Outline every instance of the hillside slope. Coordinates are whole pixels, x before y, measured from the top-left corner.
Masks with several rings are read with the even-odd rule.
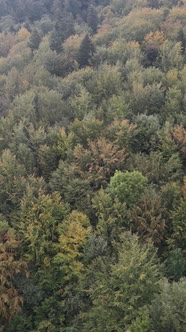
[[[0,0],[0,218],[0,332],[89,332],[186,332],[186,122],[186,0],[97,0],[93,1],[77,0]]]

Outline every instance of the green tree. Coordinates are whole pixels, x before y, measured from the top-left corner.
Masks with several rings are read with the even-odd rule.
[[[41,40],[41,38],[37,30],[35,28],[32,32],[32,33],[28,42],[28,47],[30,47],[32,51],[37,50],[39,47]]]
[[[155,9],[159,8],[160,4],[160,1],[158,0],[147,0],[147,5],[152,8],[156,8]]]
[[[139,170],[143,175],[147,177],[149,181],[157,185],[165,185],[169,181],[181,181],[182,177],[182,166],[180,158],[178,153],[174,153],[170,156],[163,156],[163,153],[159,151],[155,151],[150,153],[149,155],[142,154],[142,153],[134,155],[128,160],[128,168],[131,170]]]
[[[186,211],[186,204],[185,200],[181,200],[180,204],[172,211],[171,219],[172,221],[172,234],[170,238],[169,237],[168,242],[172,248],[182,248],[184,251],[186,248],[186,229],[185,225],[186,225],[185,221]]]
[[[37,193],[33,192],[32,187],[28,185],[26,192],[23,198],[20,205],[20,210],[17,216],[19,222],[17,225],[19,234],[22,242],[23,250],[23,256],[26,256],[28,260],[32,262],[38,266],[44,266],[42,267],[50,266],[50,262],[52,258],[56,253],[55,242],[57,242],[59,234],[58,228],[60,223],[63,221],[65,213],[65,208],[61,201],[60,197],[58,193],[52,193],[51,195],[47,195],[40,189]]]
[[[80,66],[80,68],[87,66],[89,66],[92,58],[95,51],[94,46],[89,36],[90,35],[86,35],[82,41],[80,45],[79,51],[78,53],[77,60]]]
[[[73,19],[71,15],[68,14],[70,13],[64,12],[62,15],[61,12],[58,12],[57,15],[57,19],[55,23],[54,28],[50,36],[50,41],[49,39],[50,44],[50,48],[58,53],[61,53],[63,49],[63,42],[70,36],[74,34],[74,24]]]
[[[58,32],[54,29],[53,29],[50,35],[50,46],[51,50],[58,52],[56,53],[61,53],[63,49],[63,48],[62,44],[63,40]]]
[[[154,66],[152,65],[157,65],[157,63],[159,55],[159,51],[157,47],[153,45],[147,45],[145,49],[144,55],[144,59],[143,63],[145,67]]]
[[[152,323],[152,327],[153,331],[158,332],[166,332],[168,331],[181,332],[185,331],[186,311],[186,279],[184,278],[177,282],[169,283],[165,278],[161,283],[161,289],[160,293],[156,295],[154,301],[153,299],[152,304],[150,307],[150,314]]]
[[[109,332],[114,331],[118,332],[125,331],[130,331],[130,327],[138,318],[141,325],[145,325],[144,320],[146,321],[146,305],[150,303],[153,298],[155,293],[158,289],[159,277],[159,269],[155,258],[156,254],[152,244],[140,245],[137,237],[126,232],[121,238],[121,241],[118,245],[118,258],[117,262],[103,258],[97,258],[92,264],[92,270],[89,277],[92,277],[89,293],[92,300],[92,305],[89,311],[82,315],[84,322],[83,327],[83,331],[101,332],[105,330]]]
[[[107,119],[108,115],[108,108],[110,107],[110,103],[109,99],[111,99],[111,103],[112,103],[112,97],[116,99],[113,102],[115,106],[118,101],[121,92],[122,86],[122,79],[119,65],[113,66],[105,64],[101,64],[98,68],[99,69],[93,72],[92,79],[88,82],[87,87],[88,91],[92,94],[92,99],[98,107],[96,114],[96,118],[102,121],[106,124],[108,123],[110,119]],[[116,113],[116,111],[114,108],[112,115],[113,119]],[[124,102],[124,98],[121,102],[122,103]],[[125,108],[125,104],[123,107]]]
[[[160,47],[161,66],[162,70],[166,72],[172,68],[176,68],[181,69],[183,65],[183,61],[182,48],[181,42],[177,42],[177,43],[167,40],[166,40],[164,44]]]
[[[147,116],[146,114],[141,114],[136,117],[134,123],[134,128],[132,136],[131,134],[130,146],[131,150],[135,152],[141,152],[148,153],[157,149],[157,147],[160,142],[160,123],[157,115],[151,115]]]
[[[98,25],[98,18],[96,8],[92,5],[90,5],[89,9],[88,7],[87,19],[87,23],[88,25],[91,29],[93,33],[96,33]]]
[[[180,248],[176,248],[172,250],[171,250],[167,253],[167,257],[165,261],[166,270],[166,274],[169,279],[172,280],[176,281],[180,280],[181,277],[186,276],[186,261],[184,252],[185,251]]]
[[[95,226],[96,226],[95,230],[95,234],[102,237],[106,242],[108,247],[108,251],[110,254],[114,252],[113,245],[114,241],[118,242],[120,234],[124,231],[132,229],[128,221],[126,204],[119,201],[117,197],[112,198],[110,194],[106,193],[103,189],[100,189],[94,196],[92,200],[94,211],[96,217],[94,221]]]
[[[10,152],[10,150],[4,150],[1,156],[0,161],[0,212],[10,217],[11,213],[18,209],[19,203],[24,191],[25,185],[23,179],[25,174],[25,170],[24,166],[19,163],[15,155]]]
[[[148,181],[146,177],[143,176],[141,172],[137,171],[130,172],[126,172],[116,171],[113,177],[111,178],[107,191],[112,197],[117,197],[121,202],[125,202],[129,207],[135,204],[140,197],[142,193],[143,193]]]

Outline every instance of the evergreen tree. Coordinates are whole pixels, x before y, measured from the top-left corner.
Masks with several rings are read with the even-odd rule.
[[[92,278],[89,292],[92,302],[92,306],[89,311],[82,317],[85,319],[83,331],[100,332],[105,331],[112,332],[131,331],[131,324],[133,327],[135,319],[139,319],[139,325],[146,324],[146,305],[151,302],[155,292],[159,289],[158,280],[160,274],[155,251],[152,245],[149,243],[145,245],[140,244],[137,237],[128,233],[122,233],[121,241],[118,245],[118,261],[113,263],[111,259],[107,260],[100,257],[95,259],[91,267],[93,270],[89,273],[89,278]],[[135,331],[148,331],[145,329],[139,329],[137,327]]]
[[[91,4],[88,10],[87,19],[87,23],[88,25],[91,29],[93,33],[96,33],[98,25],[98,19],[97,12],[94,6],[92,5]]]
[[[80,45],[79,51],[78,54],[77,60],[81,68],[86,66],[90,65],[90,62],[92,57],[94,53],[94,46],[89,36],[90,35],[86,35],[82,41]]]
[[[56,30],[57,29],[53,29],[53,30],[51,33],[49,42],[50,40],[50,47],[52,50],[58,52],[56,53],[61,53],[63,49],[62,44],[62,39],[60,35]]]
[[[148,0],[147,3],[148,6],[155,9],[159,8],[160,4],[159,0]]]
[[[62,45],[65,40],[70,36],[74,34],[74,25],[72,16],[65,12],[64,11],[63,16],[61,13],[59,14],[53,30],[50,37],[50,48],[58,53],[62,52]]]
[[[177,41],[181,43],[182,51],[184,53],[186,46],[186,40],[183,29],[180,29],[177,36]]]
[[[32,51],[33,51],[39,48],[40,42],[41,42],[41,38],[37,30],[35,28],[32,33],[28,42],[28,47],[30,47]]]
[[[186,279],[183,278],[178,282],[169,283],[167,279],[162,280],[161,285],[161,289],[159,293],[155,297],[150,307],[150,313],[152,324],[151,331],[158,332],[165,332],[169,331],[176,332],[185,332],[186,312]]]
[[[153,66],[155,65],[157,60],[159,56],[159,51],[157,47],[153,45],[147,45],[147,47],[145,49],[144,55],[144,59],[143,63],[145,67]]]

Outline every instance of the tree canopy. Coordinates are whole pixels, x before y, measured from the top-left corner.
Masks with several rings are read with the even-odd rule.
[[[186,36],[186,1],[167,0],[0,0],[0,332],[88,332],[185,332],[186,320],[185,314],[186,252]]]

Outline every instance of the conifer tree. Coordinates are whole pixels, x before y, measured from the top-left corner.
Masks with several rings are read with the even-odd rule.
[[[86,35],[82,41],[80,45],[79,51],[78,54],[77,60],[80,66],[80,67],[84,67],[90,65],[90,61],[94,53],[94,46],[89,36],[90,35]]]
[[[57,33],[56,29],[55,29],[51,32],[50,39],[50,47],[52,50],[58,52],[56,53],[61,53],[63,49],[62,44],[61,36]]]
[[[63,49],[62,46],[63,43],[69,36],[74,34],[74,29],[72,16],[71,16],[67,13],[63,13],[63,15],[60,13],[58,16],[58,17],[53,30],[50,37],[50,48],[58,53],[61,53]]]
[[[177,41],[181,43],[182,51],[184,53],[186,46],[186,40],[183,29],[181,29],[178,31],[177,40]]]
[[[159,0],[148,0],[147,3],[148,6],[155,9],[159,8],[160,4]]]
[[[39,45],[41,41],[41,38],[37,30],[35,28],[32,33],[28,42],[28,45],[31,49],[33,51],[39,48]]]
[[[96,10],[94,6],[92,5],[91,4],[88,10],[87,19],[87,23],[88,25],[91,29],[93,33],[96,33],[98,25],[98,18]]]

